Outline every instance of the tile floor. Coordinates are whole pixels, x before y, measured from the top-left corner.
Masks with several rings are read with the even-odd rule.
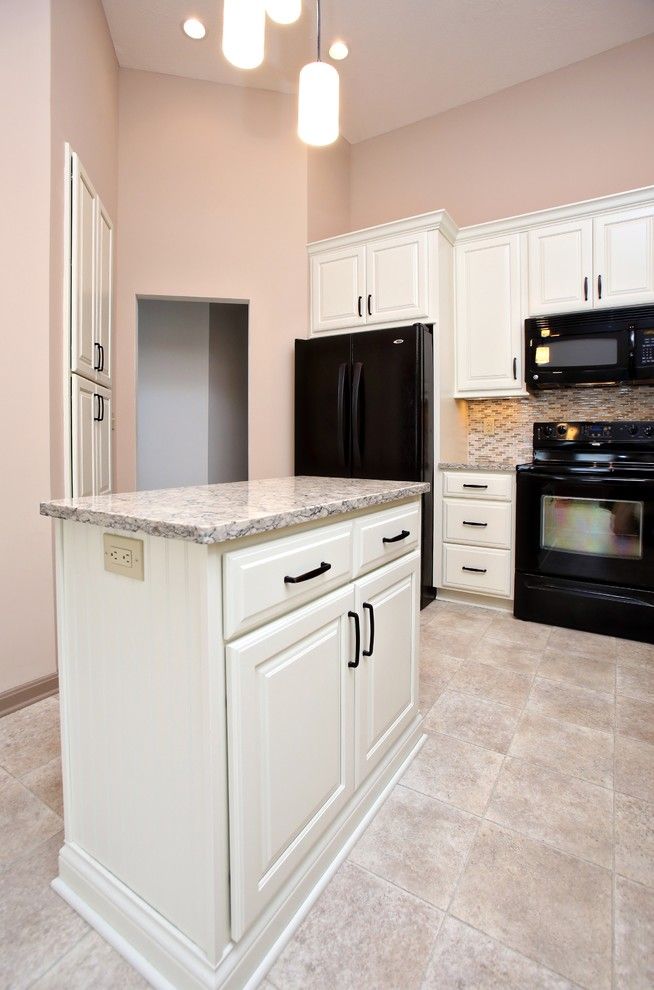
[[[654,987],[654,647],[518,622],[509,616],[473,607],[435,603],[422,613],[421,702],[426,715],[427,742],[264,981],[265,990],[549,990],[643,990]],[[49,889],[62,836],[57,701],[50,699],[0,720],[0,987],[58,990],[129,990],[145,983]]]

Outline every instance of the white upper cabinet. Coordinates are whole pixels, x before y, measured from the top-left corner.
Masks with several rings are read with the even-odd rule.
[[[489,395],[523,393],[521,347],[522,329],[520,270],[520,234],[510,233],[466,242],[456,246],[456,394],[461,397]]]
[[[615,307],[644,304],[654,302],[654,207],[632,209],[600,215],[594,218],[594,287],[596,307]]]
[[[574,220],[531,229],[528,234],[529,310],[531,316],[582,310],[593,306],[592,218]]]
[[[311,322],[313,331],[337,330],[365,324],[366,320],[365,311],[366,284],[365,269],[366,260],[364,247],[360,245],[325,251],[311,257]]]
[[[367,283],[366,310],[368,323],[386,323],[404,320],[409,322],[428,316],[428,256],[427,234],[422,232],[380,238],[366,245],[366,261]]]

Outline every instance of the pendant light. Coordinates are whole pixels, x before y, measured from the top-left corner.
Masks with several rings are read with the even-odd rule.
[[[224,55],[231,64],[240,69],[254,69],[263,63],[265,38],[265,11],[264,0],[224,0],[222,48]]]
[[[303,142],[313,146],[324,146],[332,143],[339,137],[339,76],[335,67],[322,61],[320,56],[321,38],[321,0],[316,0],[317,10],[317,60],[304,66],[300,72],[299,83],[298,118],[298,135]]]
[[[265,4],[265,8],[268,15],[274,22],[284,25],[294,23],[300,17],[302,6],[302,0],[266,0]]]

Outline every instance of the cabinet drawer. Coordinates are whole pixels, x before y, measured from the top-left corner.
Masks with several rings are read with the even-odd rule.
[[[457,471],[453,472],[445,471],[443,478],[443,495],[488,499],[492,499],[510,501],[512,492],[512,476],[508,474]]]
[[[420,504],[414,504],[403,507],[385,510],[354,521],[354,575],[366,572],[398,557],[417,547],[420,537]]]
[[[255,547],[224,554],[224,634],[227,639],[291,610],[350,580],[352,573],[352,522],[329,526],[262,544]],[[299,579],[293,582],[284,581],[288,577]]]
[[[511,597],[511,552],[506,550],[470,547],[447,543],[443,545],[444,563],[444,586],[484,594]]]
[[[511,531],[512,519],[511,504],[507,502],[489,502],[465,499],[443,499],[443,532],[445,542],[471,544],[477,546],[488,546],[507,549],[511,547]]]

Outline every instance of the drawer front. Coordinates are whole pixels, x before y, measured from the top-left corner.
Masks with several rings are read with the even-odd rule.
[[[352,575],[352,522],[324,527],[293,536],[271,541],[254,547],[225,554],[223,599],[225,639],[229,639],[256,626],[308,602],[350,580]],[[284,578],[296,578],[291,583]]]
[[[444,472],[443,483],[443,496],[467,497],[510,501],[512,494],[512,475],[497,473],[465,472],[461,471],[451,472]]]
[[[511,554],[509,550],[469,547],[447,543],[443,545],[444,561],[444,586],[478,593],[511,598],[512,581],[511,566]]]
[[[421,515],[419,503],[382,511],[354,521],[354,570],[355,576],[380,566],[416,548],[420,540]]]
[[[506,502],[491,502],[463,499],[443,499],[443,525],[444,541],[449,542],[510,549],[512,542],[512,517],[511,504]]]

